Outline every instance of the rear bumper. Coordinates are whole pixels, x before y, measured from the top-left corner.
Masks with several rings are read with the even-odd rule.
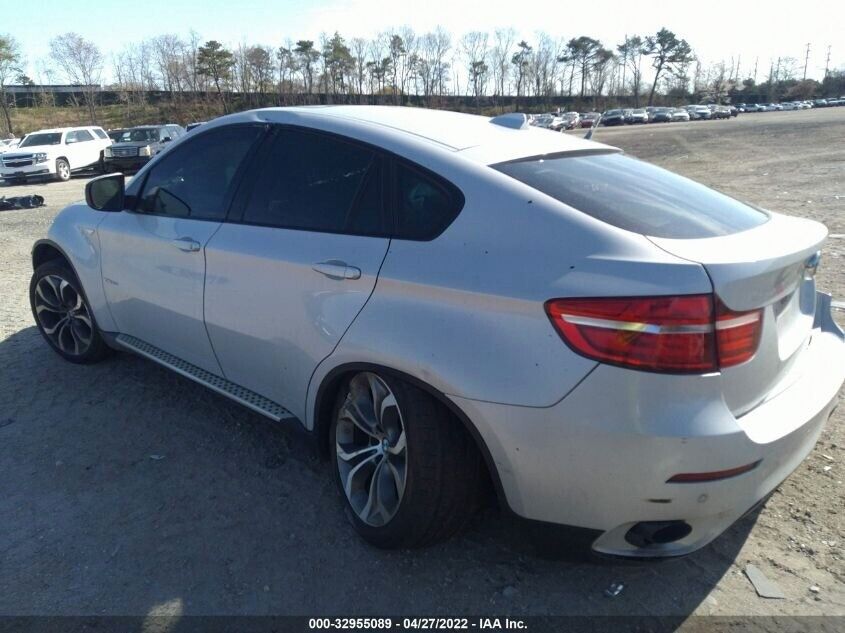
[[[512,510],[524,518],[601,530],[591,547],[601,553],[635,557],[676,556],[690,553],[709,543],[772,491],[794,471],[812,449],[836,402],[845,374],[845,350],[843,334],[830,317],[830,296],[817,294],[817,320],[810,341],[795,368],[790,386],[739,418],[734,417],[722,399],[721,373],[690,377],[637,372],[604,365],[597,366],[566,398],[549,408],[518,407],[453,398],[475,424],[496,465],[505,496]],[[685,521],[691,528],[688,534],[670,543],[634,545],[625,536],[639,522]],[[673,475],[727,470],[760,461],[756,468],[739,476],[702,483],[666,483]]]

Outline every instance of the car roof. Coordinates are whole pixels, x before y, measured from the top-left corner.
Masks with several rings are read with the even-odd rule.
[[[614,149],[607,146],[567,134],[555,134],[529,125],[521,130],[494,124],[489,117],[440,110],[395,106],[300,106],[287,108],[270,108],[222,117],[205,125],[209,129],[228,122],[253,119],[311,127],[344,134],[396,151],[444,151],[456,153],[475,162],[490,164],[531,156],[596,149]]]

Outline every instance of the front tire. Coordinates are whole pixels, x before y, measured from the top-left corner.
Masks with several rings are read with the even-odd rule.
[[[64,182],[70,180],[71,172],[69,164],[67,160],[62,158],[56,159],[56,176],[57,180]]]
[[[372,372],[359,372],[342,384],[334,408],[330,436],[336,479],[344,500],[347,516],[357,532],[370,544],[385,549],[423,547],[447,539],[464,527],[477,509],[482,478],[480,455],[471,438],[446,407],[423,391],[401,380]]]
[[[56,260],[44,263],[37,268],[31,279],[29,295],[32,312],[38,329],[51,348],[68,361],[80,364],[90,364],[102,360],[110,351],[99,331],[80,283],[68,266]]]

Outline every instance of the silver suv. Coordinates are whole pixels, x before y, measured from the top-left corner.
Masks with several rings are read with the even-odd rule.
[[[486,481],[492,482],[502,505],[522,517],[581,528],[595,551],[628,556],[665,556],[689,553],[711,541],[788,476],[811,450],[835,402],[845,371],[842,333],[830,317],[830,297],[816,291],[814,277],[826,228],[818,223],[759,210],[601,144],[532,128],[523,114],[488,118],[408,108],[318,107],[262,110],[220,118],[173,142],[126,186],[120,173],[88,182],[85,201],[65,208],[34,250],[30,297],[35,321],[48,343],[69,362],[95,362],[114,349],[137,353],[277,421],[298,420],[330,460],[349,519],[363,537],[382,548],[420,546],[448,537],[463,526],[477,507]]]

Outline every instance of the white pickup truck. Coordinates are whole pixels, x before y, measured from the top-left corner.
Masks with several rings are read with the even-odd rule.
[[[7,182],[23,182],[31,178],[55,178],[62,181],[69,180],[72,173],[86,169],[102,170],[103,150],[111,144],[111,140],[102,128],[93,126],[84,126],[42,130],[28,134],[21,142],[17,149],[0,155],[0,175]]]

